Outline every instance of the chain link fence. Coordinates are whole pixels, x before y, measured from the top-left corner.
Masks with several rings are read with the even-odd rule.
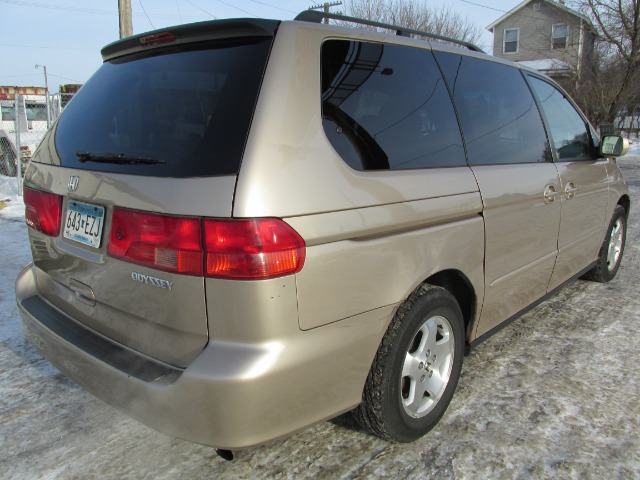
[[[43,90],[35,87],[16,87],[6,91],[9,87],[0,87],[0,105],[1,109],[0,122],[0,175],[11,177],[18,177],[18,171],[23,175],[37,147],[47,131],[69,102],[76,92],[62,92],[50,95]]]
[[[0,131],[0,175],[13,177],[17,175],[17,156],[14,144],[4,131]]]

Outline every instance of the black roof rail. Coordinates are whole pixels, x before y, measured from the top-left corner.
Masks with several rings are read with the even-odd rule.
[[[465,47],[473,51],[485,53],[481,48],[470,42],[465,41],[432,33],[379,22],[375,21],[326,12],[313,10],[305,10],[296,16],[293,20],[320,23],[325,19],[331,19],[382,28],[396,31],[396,35],[408,37],[415,35],[426,37],[433,39],[457,44]]]

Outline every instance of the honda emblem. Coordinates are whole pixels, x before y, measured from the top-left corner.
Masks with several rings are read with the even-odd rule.
[[[79,177],[77,176],[71,176],[69,177],[68,186],[68,191],[70,192],[74,192],[77,190],[79,182]]]

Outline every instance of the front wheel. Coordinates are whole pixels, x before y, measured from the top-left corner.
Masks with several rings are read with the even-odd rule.
[[[364,389],[362,402],[354,411],[354,416],[363,427],[384,439],[402,442],[413,442],[433,428],[444,414],[451,400],[461,372],[464,348],[464,324],[461,311],[454,297],[446,289],[424,284],[400,307],[389,327],[374,360]]]
[[[593,269],[585,274],[583,278],[602,283],[608,282],[614,278],[619,268],[624,250],[626,235],[627,218],[625,210],[621,205],[616,206],[606,235],[598,256],[596,264]]]

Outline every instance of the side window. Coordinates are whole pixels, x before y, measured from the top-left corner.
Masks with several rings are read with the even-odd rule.
[[[470,165],[525,163],[545,162],[550,159],[548,142],[540,114],[530,91],[523,77],[516,68],[490,61],[449,53],[435,52],[436,58],[443,69],[448,85],[452,92],[460,120],[467,150]]]
[[[343,40],[329,40],[322,45],[322,113],[324,130],[329,141],[346,163],[357,170],[410,169],[432,167],[445,167],[466,165],[460,131],[446,86],[431,52],[416,48]]]
[[[529,76],[531,84],[539,100],[542,109],[546,116],[558,160],[576,160],[593,158],[593,149],[591,143],[587,124],[563,93],[552,85],[541,79]]]

